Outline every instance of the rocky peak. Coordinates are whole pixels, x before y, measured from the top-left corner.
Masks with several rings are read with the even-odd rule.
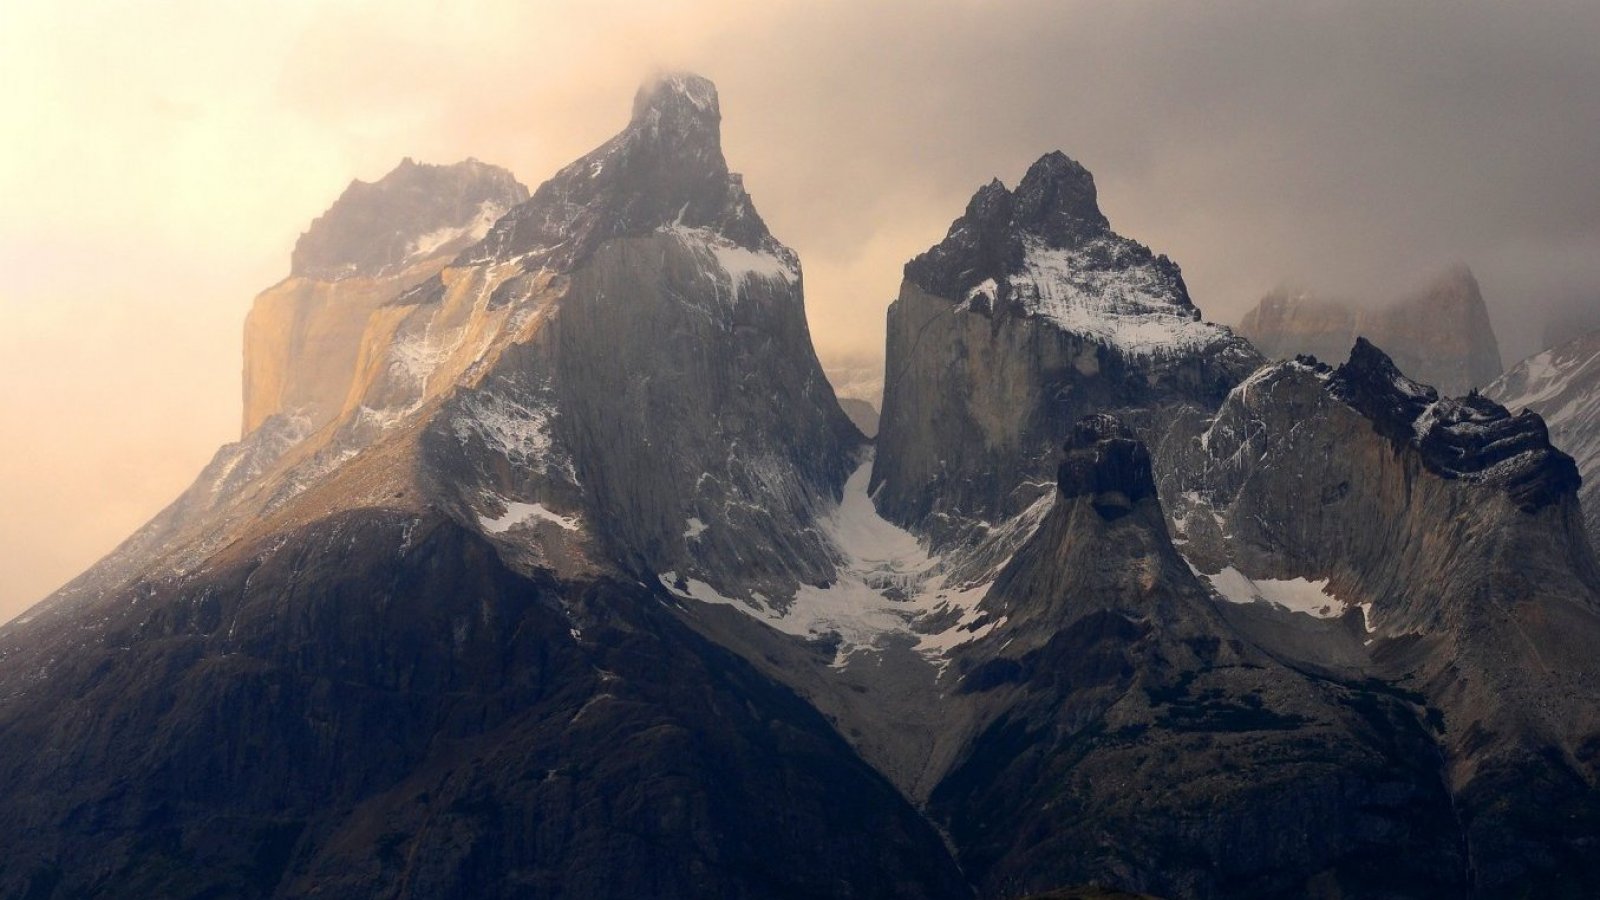
[[[720,144],[720,108],[716,89],[708,79],[692,74],[671,74],[642,85],[634,99],[630,123],[611,140],[561,170],[458,260],[459,265],[518,259],[524,271],[571,269],[611,238],[642,235],[664,229],[701,230],[740,248],[777,253],[792,261],[792,254],[776,242],[755,210],[739,175],[729,171]]]
[[[1072,435],[1064,446],[1065,456],[1058,470],[1057,487],[1063,498],[1088,496],[1094,509],[1103,519],[1115,519],[1130,512],[1139,501],[1156,496],[1151,457],[1145,445],[1136,438],[1132,430],[1113,415],[1101,413],[1082,417],[1075,425]]]
[[[1554,443],[1573,457],[1584,480],[1579,495],[1591,541],[1600,538],[1600,432],[1600,331],[1584,333],[1576,321],[1566,334],[1580,334],[1517,364],[1484,389],[1484,394],[1511,410],[1530,410],[1544,419]]]
[[[716,88],[710,80],[691,73],[670,73],[641,85],[634,98],[630,128],[654,128],[663,139],[682,142],[705,141],[720,149],[720,105]]]
[[[1013,192],[996,179],[979,189],[943,240],[905,265],[906,280],[929,294],[962,302],[992,315],[1006,310],[1058,319],[1068,327],[1081,326],[1100,331],[1120,330],[1106,323],[1121,316],[1155,314],[1191,321],[1199,320],[1177,265],[1137,242],[1113,233],[1099,208],[1093,176],[1083,166],[1056,150],[1036,160]]]
[[[1085,237],[1107,230],[1110,224],[1098,207],[1096,188],[1092,174],[1080,164],[1059,151],[1051,151],[1034,163],[1019,184],[1014,196],[1014,214],[1016,221],[1049,238],[1052,246],[1066,246]]]
[[[1574,460],[1551,444],[1545,422],[1536,414],[1526,410],[1516,415],[1476,391],[1459,399],[1441,398],[1434,389],[1405,377],[1383,351],[1364,338],[1358,338],[1348,361],[1333,372],[1328,384],[1333,394],[1369,419],[1377,432],[1394,441],[1416,447],[1426,468],[1447,479],[1461,478],[1500,485],[1525,512],[1534,512],[1577,492],[1581,480]]]
[[[498,217],[528,197],[528,190],[507,170],[472,159],[449,165],[421,164],[408,157],[376,182],[352,181],[336,202],[299,237],[291,256],[291,275],[333,282],[352,277],[381,277],[436,255],[455,252],[483,236]]]

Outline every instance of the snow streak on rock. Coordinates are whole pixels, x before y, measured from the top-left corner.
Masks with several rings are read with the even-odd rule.
[[[837,580],[826,586],[802,585],[787,605],[769,602],[760,607],[722,595],[707,583],[668,572],[660,575],[661,583],[681,597],[734,606],[782,632],[809,639],[837,639],[834,667],[843,667],[852,656],[897,644],[908,646],[930,660],[939,661],[952,649],[985,636],[1001,622],[981,619],[977,606],[1008,557],[976,578],[964,579],[957,574],[957,560],[930,554],[911,533],[880,517],[867,490],[872,461],[869,454],[847,482],[839,505],[819,524],[842,560]],[[1027,539],[1049,507],[1045,502],[998,531],[1014,546]]]

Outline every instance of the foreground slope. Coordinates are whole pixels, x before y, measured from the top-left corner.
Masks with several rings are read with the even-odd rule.
[[[986,896],[1013,896],[1062,884],[1097,883],[1181,897],[1412,896],[1461,894],[1470,883],[1469,862],[1431,736],[1418,710],[1392,689],[1295,669],[1254,644],[1228,623],[1172,544],[1146,447],[1116,418],[1100,414],[1079,421],[1058,471],[1056,504],[981,604],[1000,623],[989,637],[961,651],[956,694],[982,711],[985,724],[932,793],[929,811],[954,840],[965,869]]]
[[[965,893],[935,834],[810,708],[733,656],[686,631],[650,593],[624,581],[563,582],[511,572],[483,538],[448,519],[359,510],[229,552],[192,578],[152,580],[113,600],[96,620],[5,636],[0,660],[1,895],[15,897],[581,896],[586,897],[960,897]]]

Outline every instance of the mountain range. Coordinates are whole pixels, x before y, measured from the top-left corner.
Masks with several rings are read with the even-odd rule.
[[[849,415],[810,341],[800,258],[772,234],[722,153],[720,97],[706,78],[674,73],[641,86],[624,129],[529,192],[506,171],[478,162],[401,166],[375,183],[355,182],[295,245],[289,278],[259,295],[245,326],[244,431],[174,504],[70,584],[0,631],[0,894],[17,897],[951,897],[1590,897],[1600,889],[1600,570],[1586,532],[1595,346],[1550,350],[1477,393],[1500,369],[1492,338],[1377,328],[1308,328],[1304,304],[1265,302],[1240,333],[1205,320],[1174,261],[1111,228],[1088,170],[1059,151],[1043,155],[1015,186],[982,185],[939,243],[906,262],[879,376],[858,371]],[[1486,314],[1464,269],[1426,294],[1425,308]],[[1314,337],[1316,354],[1272,361]]]

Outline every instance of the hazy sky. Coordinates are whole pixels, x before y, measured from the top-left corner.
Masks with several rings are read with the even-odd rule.
[[[1267,289],[1284,280],[1356,299],[1397,295],[1452,259],[1477,271],[1509,362],[1530,349],[1551,309],[1600,300],[1600,3],[1079,3],[1060,0],[667,2],[663,0],[480,3],[163,0],[0,0],[0,559],[0,621],[76,574],[176,495],[239,425],[240,328],[252,295],[285,275],[293,239],[353,178],[377,179],[405,155],[436,163],[472,156],[510,167],[530,187],[623,126],[636,83],[658,68],[692,68],[720,85],[726,152],[775,234],[802,254],[812,329],[823,352],[880,351],[883,314],[905,259],[939,238],[975,188],[996,174],[1011,184],[1037,155],[1058,147],[1092,169],[1113,226],[1178,260],[1207,316],[1230,324]]]

